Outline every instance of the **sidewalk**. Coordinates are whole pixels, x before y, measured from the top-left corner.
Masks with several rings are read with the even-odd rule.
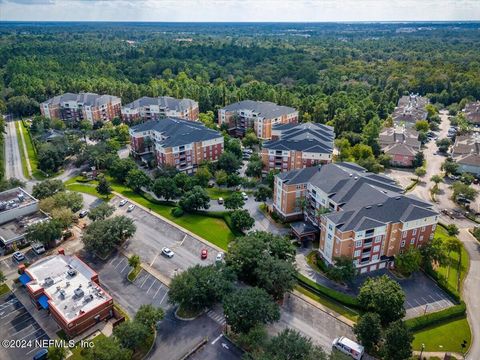
[[[425,350],[422,354],[422,359],[425,358],[429,359],[430,357],[434,357],[438,358],[443,359],[446,353],[448,353],[455,357],[457,359],[464,359],[464,357],[462,354],[454,352],[425,352]],[[420,355],[420,351],[413,351],[413,353],[415,356],[419,356]]]

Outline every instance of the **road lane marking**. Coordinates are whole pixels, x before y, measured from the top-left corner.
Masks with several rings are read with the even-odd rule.
[[[184,238],[182,240],[179,245],[180,246],[182,246],[184,242],[187,237],[187,234],[185,234]]]
[[[211,344],[214,345],[217,341],[223,337],[223,334],[220,334],[217,338],[213,340]]]
[[[150,268],[151,267],[157,258],[159,256],[160,252],[156,254],[154,258],[150,264]]]

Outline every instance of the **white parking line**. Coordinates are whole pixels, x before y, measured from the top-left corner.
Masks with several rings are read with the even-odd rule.
[[[160,302],[160,306],[162,304],[164,300],[168,293],[169,292],[165,292],[164,296],[163,297]]]
[[[147,277],[146,275],[145,279],[140,287],[141,288],[142,288],[146,281],[150,276],[150,275],[151,274],[147,273]]]
[[[150,264],[151,267],[159,255],[160,253],[160,252],[156,254],[154,258]]]
[[[160,282],[160,286],[157,290],[154,296],[153,297],[154,300],[160,290],[163,286],[162,282],[161,284]]]
[[[128,263],[122,268],[123,269],[119,272],[122,274],[126,267],[127,268],[129,266]]]
[[[16,340],[22,340],[27,337],[33,334],[39,330],[40,329],[37,329],[32,332],[19,339]]]
[[[3,260],[2,263],[6,265],[10,270],[11,266],[9,265],[7,260]]]
[[[6,302],[1,305],[0,306],[0,310],[1,310],[10,306],[18,302],[19,301],[15,298],[12,299]]]
[[[222,339],[220,338],[224,335],[222,334],[220,334],[217,338],[213,340],[211,344],[213,345],[220,339]]]
[[[3,319],[8,317],[14,313],[25,308],[22,307],[20,308],[19,308],[10,312],[6,315],[2,316],[0,319]]]
[[[32,318],[29,316],[28,315],[25,319],[18,323],[17,323],[14,325],[7,328],[8,330],[13,329],[17,327],[21,324],[28,321],[31,321]],[[25,315],[25,314],[30,315],[28,314],[30,313],[26,312],[25,313],[21,315],[20,316],[20,317]],[[17,318],[18,320],[18,317]]]
[[[35,324],[33,323],[31,324],[30,324],[22,329],[14,333],[8,335],[14,336],[19,333],[30,327],[34,326]]]
[[[146,294],[148,294],[150,290],[156,281],[153,281],[147,291]]]
[[[438,300],[430,295],[428,295],[432,300],[433,301],[435,302],[438,301]]]
[[[115,269],[118,269],[116,268],[122,264],[124,259],[121,259],[119,263],[115,266]]]

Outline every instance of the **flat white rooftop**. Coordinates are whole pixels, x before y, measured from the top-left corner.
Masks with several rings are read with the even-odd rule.
[[[54,306],[59,313],[68,321],[72,320],[83,313],[89,311],[103,303],[110,300],[111,296],[91,280],[96,273],[79,259],[75,256],[61,255],[52,255],[36,262],[26,269],[33,279],[27,284],[35,291],[42,287],[50,299],[49,306]]]

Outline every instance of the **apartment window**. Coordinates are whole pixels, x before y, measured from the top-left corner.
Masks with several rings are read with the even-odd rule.
[[[405,231],[402,233],[402,237],[405,238],[407,235],[407,231]]]
[[[333,227],[330,223],[329,227],[328,227],[331,232],[333,229]]]
[[[436,225],[435,223],[432,227],[432,231],[435,231],[436,227]]]
[[[413,237],[410,242],[411,246],[412,245],[415,243],[415,239]]]
[[[378,245],[374,246],[373,251],[373,252],[377,252],[380,251],[380,247],[381,246]]]
[[[355,247],[358,248],[362,246],[362,240],[356,240],[355,243]]]
[[[401,247],[404,247],[405,245],[405,240],[402,240],[401,245]]]
[[[373,255],[372,260],[373,261],[378,260],[379,256],[378,253],[377,255]]]
[[[359,257],[361,253],[361,250],[356,250],[354,253],[354,257]]]
[[[422,232],[424,232],[426,228],[424,225],[421,229]]]
[[[302,189],[302,185],[296,185],[296,189]]]
[[[424,237],[422,234],[419,239],[419,241],[423,241]]]
[[[332,238],[332,234],[329,233],[328,236],[327,236],[330,241]]]
[[[431,233],[429,239],[432,240],[434,236],[434,233]]]
[[[380,243],[382,238],[382,236],[380,235],[378,236],[376,236],[375,239],[375,243]]]
[[[413,231],[412,235],[416,235],[417,231],[417,229],[413,229]]]

